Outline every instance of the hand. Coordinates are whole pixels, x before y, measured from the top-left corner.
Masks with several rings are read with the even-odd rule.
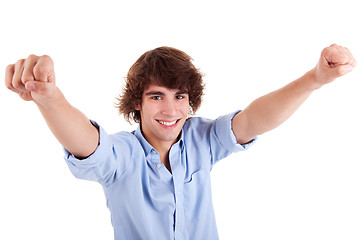
[[[11,64],[7,67],[5,77],[5,83],[7,88],[19,94],[19,95],[23,100],[30,101],[32,100],[36,103],[40,103],[45,102],[55,95],[56,86],[55,81],[54,65],[52,59],[48,56],[39,56],[31,55],[26,59],[22,59],[18,60],[15,64]]]
[[[356,66],[356,61],[349,50],[350,49],[334,44],[330,45],[332,46],[326,48],[322,51],[320,59],[317,65],[313,70],[315,75],[316,82],[322,86],[323,85],[331,82],[335,80],[335,79],[348,73]]]

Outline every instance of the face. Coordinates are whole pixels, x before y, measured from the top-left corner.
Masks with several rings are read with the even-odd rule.
[[[142,98],[142,104],[135,109],[139,110],[141,115],[141,125],[143,134],[147,141],[155,148],[169,148],[176,142],[189,113],[189,97],[187,92],[154,85],[150,85],[143,93]]]

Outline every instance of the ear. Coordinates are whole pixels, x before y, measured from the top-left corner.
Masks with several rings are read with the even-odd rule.
[[[140,111],[141,109],[141,105],[140,104],[136,104],[135,106],[135,110]]]

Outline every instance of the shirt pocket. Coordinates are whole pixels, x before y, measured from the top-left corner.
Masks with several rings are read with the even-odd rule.
[[[188,220],[193,221],[197,221],[202,219],[206,219],[210,211],[212,211],[211,189],[210,182],[210,174],[208,170],[199,170],[201,171],[194,172],[191,176],[189,181],[184,182],[184,208],[185,214]]]

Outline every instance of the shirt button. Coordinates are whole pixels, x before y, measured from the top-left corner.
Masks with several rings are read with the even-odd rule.
[[[158,167],[156,168],[161,168],[162,164],[160,163],[159,162],[156,166]]]

